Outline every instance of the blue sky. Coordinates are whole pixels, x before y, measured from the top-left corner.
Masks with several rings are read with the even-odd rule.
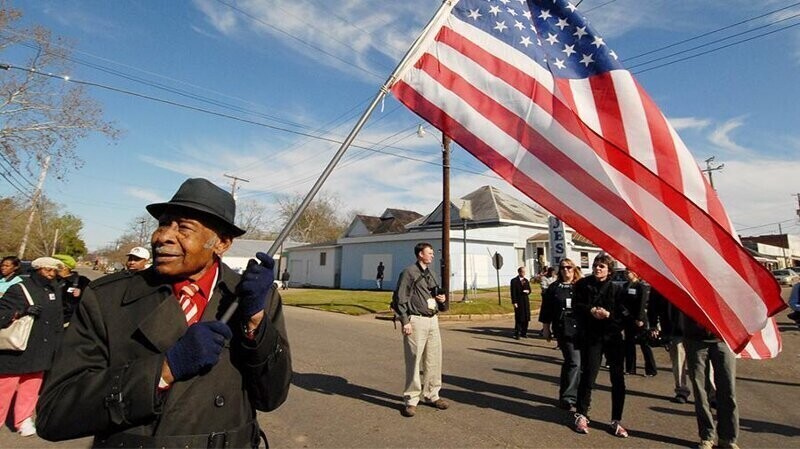
[[[437,0],[296,0],[292,1],[206,0],[111,2],[100,0],[70,1],[10,1],[24,12],[23,25],[41,24],[73,44],[76,58],[231,106],[236,110],[199,102],[78,64],[69,76],[226,113],[269,125],[341,140],[439,4]],[[125,132],[115,145],[94,137],[81,143],[78,152],[86,164],[60,180],[50,177],[45,185],[47,195],[84,220],[84,239],[92,250],[107,244],[128,230],[128,225],[150,202],[167,200],[186,177],[202,176],[228,187],[227,173],[248,179],[237,193],[240,201],[258,201],[271,211],[278,196],[307,191],[339,145],[261,126],[204,114],[103,90],[90,91],[105,106],[105,116]],[[638,74],[638,79],[667,115],[699,162],[713,155],[726,167],[714,174],[714,182],[731,218],[743,235],[777,232],[778,221],[786,232],[800,233],[795,193],[800,193],[800,131],[797,127],[800,90],[796,72],[800,66],[800,27],[794,27],[740,45]],[[579,8],[623,61],[663,46],[790,5],[793,1],[708,0],[703,2],[677,2],[665,0],[584,0]],[[385,207],[406,208],[427,214],[440,200],[440,167],[414,160],[351,148],[324,188],[340,197],[344,209],[379,215]],[[431,130],[421,139],[414,132],[420,120],[389,96],[359,136],[360,144],[391,144],[383,151],[437,163],[440,158],[437,131]],[[452,197],[460,196],[489,183],[512,193],[513,189],[460,148],[454,151],[452,180]],[[738,32],[754,30],[739,40],[800,22],[800,5],[667,51],[632,59],[627,67]],[[20,65],[24,60],[12,50],[0,54],[2,61]],[[0,194],[14,193],[8,184],[1,183]]]

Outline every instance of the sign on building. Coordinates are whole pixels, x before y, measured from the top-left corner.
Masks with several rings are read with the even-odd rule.
[[[548,218],[549,230],[549,236],[550,254],[549,261],[551,266],[555,267],[559,264],[561,260],[568,257],[568,247],[572,245],[571,236],[566,234],[564,223],[553,215]]]

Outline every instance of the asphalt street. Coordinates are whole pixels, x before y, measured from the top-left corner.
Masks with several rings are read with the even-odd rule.
[[[555,407],[561,357],[554,344],[538,338],[518,340],[509,339],[512,321],[442,322],[444,353],[444,384],[442,396],[452,403],[446,412],[420,406],[416,418],[404,418],[399,414],[403,384],[402,342],[399,330],[388,321],[289,307],[285,308],[292,349],[295,375],[287,402],[277,411],[260,414],[259,421],[267,432],[272,447],[374,448],[403,447],[595,447],[692,447],[698,440],[692,404],[678,405],[670,402],[673,384],[666,351],[656,350],[660,373],[657,377],[626,376],[628,391],[623,421],[632,436],[624,441],[607,433],[610,410],[610,391],[607,372],[601,371],[593,399],[591,433],[583,436],[571,431],[572,415]],[[785,349],[777,359],[765,361],[742,361],[738,362],[737,389],[741,428],[741,447],[797,447],[800,435],[800,358],[800,332],[782,313],[779,320]],[[89,438],[51,444],[35,437],[21,438],[6,427],[0,430],[0,447],[21,448],[27,447],[86,448],[91,444]]]

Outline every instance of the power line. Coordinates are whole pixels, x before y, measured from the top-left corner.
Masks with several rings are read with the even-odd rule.
[[[667,49],[717,33],[749,22],[755,20],[789,9],[800,4],[799,1],[788,6],[781,8],[753,17],[713,30],[682,40],[630,57],[622,60],[622,62],[626,63],[638,58]]]
[[[737,232],[741,232],[741,231],[760,228],[764,227],[773,226],[780,224],[797,221],[795,220],[797,219],[794,218],[790,219],[784,220],[777,222],[770,223],[754,226],[752,226],[736,229]]]
[[[702,52],[681,58],[658,65],[641,70],[632,72],[635,74],[639,74],[674,64],[680,62],[692,59],[730,47],[768,36],[775,33],[798,26],[800,22],[799,22],[763,34],[738,41]]]
[[[590,8],[585,11],[583,11],[583,13],[587,13],[595,10],[605,6],[609,4],[613,3],[617,0],[610,0],[606,2],[597,6]],[[581,3],[580,1],[576,7]]]
[[[743,35],[748,34],[797,17],[800,16],[800,12],[791,16],[777,20],[755,29],[751,29],[718,39],[693,47],[666,55],[652,60],[629,66],[627,66],[628,70],[629,70],[656,62],[682,54],[684,54],[696,50]],[[714,51],[761,37],[798,25],[798,23],[757,36],[744,40],[738,41],[728,45],[710,50]]]

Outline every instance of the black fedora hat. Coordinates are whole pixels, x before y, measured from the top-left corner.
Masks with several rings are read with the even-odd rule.
[[[231,194],[205,179],[201,178],[190,178],[183,182],[170,201],[163,203],[156,203],[145,206],[148,212],[157,219],[169,208],[180,208],[189,209],[210,217],[234,237],[242,236],[246,231],[234,225],[235,215],[235,201]]]

